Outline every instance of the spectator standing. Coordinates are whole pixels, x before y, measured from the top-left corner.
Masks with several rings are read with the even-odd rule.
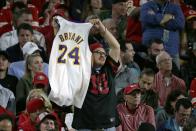
[[[115,75],[117,71],[119,65],[120,51],[120,46],[118,42],[114,37],[104,26],[99,19],[92,19],[92,21],[95,25],[104,39],[107,41],[110,48],[109,54],[108,57],[103,47],[100,43],[95,43],[90,45],[90,47],[92,54],[92,71],[91,78],[89,86],[83,105],[81,109],[75,108],[74,111],[74,115],[72,127],[80,131],[84,130],[88,130],[101,129],[111,131],[115,131],[115,126],[118,125],[118,120],[116,116],[117,115],[116,108],[116,96],[114,87],[113,83]]]
[[[178,67],[179,69],[179,53],[180,37],[179,33],[183,30],[185,23],[184,15],[183,14],[181,9],[179,5],[169,2],[171,1],[165,0],[152,0],[142,5],[140,14],[141,24],[142,22],[143,37],[142,44],[147,45],[150,39],[155,38],[162,39],[164,42],[165,49],[171,56],[174,60]]]

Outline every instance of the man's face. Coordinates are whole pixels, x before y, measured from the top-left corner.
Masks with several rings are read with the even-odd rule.
[[[93,66],[95,67],[99,67],[104,65],[106,60],[107,55],[106,54],[105,50],[102,48],[98,48],[96,49],[92,52]]]
[[[40,125],[40,131],[51,131],[55,130],[55,124],[54,120],[46,118]]]
[[[113,4],[113,10],[111,11],[115,10],[115,13],[119,16],[125,16],[126,14],[126,2],[118,2],[120,3]]]
[[[20,46],[23,47],[26,42],[32,41],[33,37],[33,35],[30,31],[25,29],[21,29],[19,32],[18,37]]]
[[[148,54],[155,58],[156,58],[156,56],[162,52],[163,50],[164,52],[164,48],[163,44],[152,43],[151,47],[148,49]]]
[[[125,44],[126,48],[127,48],[125,52],[124,53],[124,58],[123,59],[124,63],[128,63],[132,62],[134,58],[135,52],[132,45],[130,44]]]
[[[102,0],[89,0],[92,2],[90,3],[92,8],[97,9],[103,8],[102,7]]]
[[[1,120],[0,123],[0,130],[3,131],[12,131],[12,125],[11,121],[10,121],[6,119],[5,120]]]
[[[5,56],[1,55],[0,56],[0,71],[6,71],[9,65],[9,61],[8,60]]]
[[[18,26],[23,23],[28,23],[26,24],[32,25],[33,19],[32,14],[24,14],[26,13],[22,14],[22,16],[21,17],[17,19],[17,26]]]
[[[154,77],[153,76],[149,76],[145,74],[143,74],[140,79],[139,82],[140,89],[143,91],[149,90],[153,87],[152,86],[154,80]]]
[[[172,58],[167,54],[165,54],[161,56],[160,59],[159,64],[158,62],[158,67],[160,70],[167,71],[171,71],[172,69]]]
[[[141,100],[141,92],[137,90],[134,90],[131,94],[125,95],[125,100],[127,103],[128,104],[133,105],[131,106],[136,107],[140,104]]]
[[[193,109],[190,108],[186,109],[181,105],[178,111],[176,111],[175,116],[176,121],[180,126],[184,126],[189,118],[191,114],[191,110]]]

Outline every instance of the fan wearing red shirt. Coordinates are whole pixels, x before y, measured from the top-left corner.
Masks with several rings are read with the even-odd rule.
[[[133,85],[128,85],[128,86],[124,88],[124,98],[125,102],[118,105],[117,108],[121,124],[118,128],[117,126],[117,131],[136,131],[142,122],[143,123],[149,123],[155,126],[155,119],[154,112],[153,108],[147,105],[143,104],[141,104],[141,91],[138,85],[139,84],[131,84]]]

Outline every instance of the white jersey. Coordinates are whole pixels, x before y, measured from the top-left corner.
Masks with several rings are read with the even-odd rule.
[[[79,108],[81,108],[85,97],[87,92],[88,86],[90,81],[91,69],[91,52],[89,48],[88,41],[88,37],[90,28],[92,27],[92,23],[75,23],[68,21],[58,15],[57,18],[60,28],[54,39],[51,53],[49,63],[49,70],[48,74],[51,87],[51,91],[49,95],[50,100],[61,106],[64,105],[68,106],[73,105]]]

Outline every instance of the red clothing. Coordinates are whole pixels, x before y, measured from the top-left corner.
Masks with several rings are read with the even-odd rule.
[[[18,116],[18,123],[20,124],[24,122],[29,119],[29,114],[25,111],[21,112]]]
[[[142,30],[141,23],[138,19],[134,19],[130,17],[128,18],[127,27],[126,40],[129,41],[133,41],[134,43],[141,44],[142,38]]]
[[[2,7],[4,8],[0,9],[0,28],[2,23],[2,22],[6,22],[8,24],[12,24],[12,18],[13,18],[11,10],[9,6],[5,6],[7,7]]]
[[[53,41],[55,37],[53,27],[51,25],[47,26],[38,28],[38,31],[42,33],[45,37],[46,44],[46,48],[48,57],[50,56],[50,54],[52,47]]]
[[[29,4],[27,5],[29,10],[31,11],[33,19],[32,26],[39,27],[39,12],[37,8],[33,5],[31,4]]]
[[[46,0],[31,0],[31,4],[37,7],[38,11],[41,12],[44,4],[46,3]]]
[[[185,83],[184,80],[183,80],[180,78],[174,75],[171,76],[171,81],[169,85],[167,85],[165,81],[161,72],[159,71],[155,76],[154,82],[153,85],[153,90],[159,95],[160,105],[160,106],[164,106],[166,100],[169,93],[174,90],[179,89],[183,91],[187,90],[186,89]]]
[[[139,20],[139,16],[138,18],[134,18],[130,17],[128,18],[127,27],[126,36],[126,40],[130,41],[130,40],[134,42],[135,43],[140,44],[142,40],[142,31],[141,22]],[[137,7],[140,7],[140,0],[133,0],[133,5]]]
[[[0,9],[0,37],[3,33],[11,31],[12,29],[12,22],[13,24],[12,19],[13,18],[12,13],[10,7],[11,6],[5,6],[7,7],[2,7],[4,8]]]
[[[181,8],[186,19],[187,20],[192,19],[190,18],[196,17],[196,8],[195,10],[192,6],[188,5],[184,4],[186,3],[181,2],[180,6],[181,4]]]
[[[117,129],[117,131],[137,131],[137,130],[141,123],[146,122],[147,122],[155,126],[155,119],[154,112],[153,108],[147,105],[143,104],[139,105],[139,106],[136,110],[134,114],[131,114],[129,110],[125,104],[124,103],[117,105],[117,111],[118,111],[121,122],[120,128],[119,126]]]
[[[22,129],[24,131],[36,131],[36,129],[35,124],[32,123],[30,119],[27,120],[21,124],[19,125],[18,126],[18,130]]]
[[[1,27],[0,28],[0,38],[1,36],[2,35],[7,32],[9,32],[13,30],[13,26],[11,24],[7,24]]]
[[[0,116],[2,114],[6,114],[12,117],[13,121],[17,120],[16,119],[15,115],[11,112],[7,110],[3,107],[0,105]]]

